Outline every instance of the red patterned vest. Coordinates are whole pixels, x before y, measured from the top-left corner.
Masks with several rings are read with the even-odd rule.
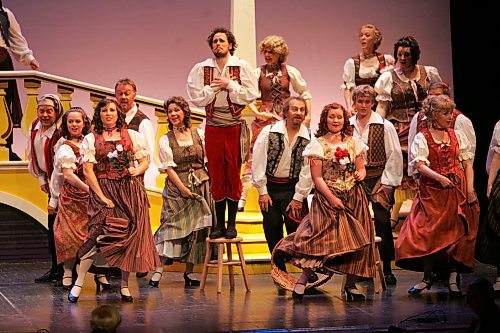
[[[54,147],[57,142],[61,137],[62,133],[60,129],[56,129],[53,134],[51,138],[46,140],[44,148],[45,165],[47,172],[47,179],[51,179],[52,174],[54,166],[53,167],[54,155]],[[43,170],[40,170],[39,166],[34,149],[34,142],[37,132],[38,132],[35,128],[40,120],[35,119],[31,126],[31,138],[30,136],[31,144],[31,150],[29,153],[29,157],[32,162],[33,168],[36,174],[41,174]]]
[[[450,139],[450,143],[446,145],[439,144],[435,142],[429,130],[430,129],[423,129],[422,133],[426,138],[429,149],[429,154],[428,159],[430,163],[429,167],[434,171],[440,174],[448,177],[454,174],[457,174],[462,172],[459,159],[459,144],[454,130],[449,127],[448,132]]]
[[[229,109],[233,117],[241,115],[242,110],[245,108],[245,105],[241,105],[231,102],[230,98],[228,93],[227,98],[227,102],[229,106]],[[210,85],[214,78],[214,73],[215,67],[205,66],[204,69],[204,85]],[[228,66],[229,76],[236,80],[241,85],[240,72],[240,66]],[[212,116],[217,96],[211,103],[205,107],[207,118],[211,118]]]
[[[96,153],[95,157],[97,162],[94,167],[95,176],[99,179],[120,179],[129,176],[128,166],[125,165],[115,166],[112,160],[107,155],[115,150],[119,141],[123,141],[123,153],[127,152],[130,158],[130,162],[133,162],[133,144],[129,135],[126,129],[122,128],[120,132],[121,140],[106,141],[102,135],[94,132]]]

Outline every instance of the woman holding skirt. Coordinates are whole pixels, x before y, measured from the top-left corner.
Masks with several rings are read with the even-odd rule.
[[[202,129],[195,129],[191,127],[190,116],[191,111],[187,102],[183,97],[175,96],[165,101],[164,106],[167,114],[168,124],[170,131],[160,139],[159,148],[160,171],[167,173],[163,195],[163,204],[161,216],[161,224],[154,236],[157,250],[163,261],[168,262],[175,260],[186,263],[184,278],[186,287],[199,286],[201,282],[192,275],[195,264],[203,263],[206,251],[206,239],[213,224],[214,203],[209,190],[209,177],[205,166],[206,158],[204,147],[204,135]],[[163,262],[155,271],[148,284],[157,288],[163,272]]]
[[[112,99],[102,99],[96,107],[92,123],[94,127],[93,132],[85,136],[81,148],[84,165],[84,173],[90,189],[88,214],[90,226],[88,238],[78,252],[78,256],[81,260],[77,279],[68,297],[70,302],[77,302],[86,273],[93,262],[97,253],[103,256],[108,264],[121,270],[121,282],[120,293],[123,302],[133,302],[128,286],[129,272],[144,272],[153,270],[160,262],[153,240],[149,216],[149,204],[145,188],[137,177],[147,170],[149,163],[149,158],[142,135],[135,131],[126,129],[124,117],[116,100]],[[133,165],[137,160],[137,166]]]
[[[355,283],[358,276],[369,278],[375,276],[375,264],[371,245],[374,241],[374,230],[369,211],[367,197],[360,183],[366,176],[363,157],[366,147],[361,140],[352,137],[347,112],[343,106],[337,103],[333,103],[324,107],[320,117],[319,129],[316,134],[317,139],[309,144],[303,154],[310,159],[311,173],[316,191],[312,200],[310,212],[301,222],[296,232],[289,235],[276,246],[275,251],[280,251],[292,264],[303,269],[303,273],[297,281],[292,295],[295,300],[302,300],[308,278],[314,272],[330,274],[334,272],[346,274],[345,295],[347,301],[365,300],[365,296],[357,289]]]

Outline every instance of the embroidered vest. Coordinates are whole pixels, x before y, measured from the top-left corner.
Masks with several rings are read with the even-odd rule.
[[[258,83],[261,94],[262,103],[260,107],[260,111],[265,111],[277,114],[278,115],[282,112],[283,104],[291,95],[289,88],[290,80],[285,64],[281,64],[280,70],[282,75],[278,77],[278,72],[272,72],[270,77],[266,75],[266,65],[261,66],[261,72]]]
[[[138,132],[139,131],[139,127],[142,121],[146,119],[150,119],[146,115],[139,110],[138,109],[136,113],[130,122],[131,123],[127,124],[127,128],[130,129],[134,130]]]
[[[445,176],[451,175],[462,172],[459,159],[459,146],[457,138],[453,129],[449,128],[448,132],[450,139],[450,145],[444,146],[435,142],[429,130],[430,129],[423,129],[422,133],[426,138],[429,149],[429,154],[428,159],[430,163],[429,167],[434,171]]]
[[[177,166],[174,169],[177,174],[184,185],[190,184],[189,177],[191,172],[202,182],[209,179],[208,173],[206,171],[204,165],[204,158],[203,145],[196,129],[190,128],[193,144],[190,146],[180,146],[175,136],[173,131],[168,131],[167,136],[169,141],[169,145],[173,153],[173,159]]]
[[[267,158],[266,175],[273,176],[277,169],[283,153],[285,144],[284,139],[284,134],[275,132],[270,132],[268,142]],[[310,140],[302,137],[297,137],[296,143],[292,149],[292,153],[289,176],[289,180],[298,180],[303,163],[304,158],[302,154],[306,146],[309,144]],[[271,129],[275,125],[271,124]]]
[[[420,110],[422,101],[424,100],[427,95],[428,87],[430,82],[424,66],[419,66],[420,78],[416,83],[418,100],[415,99],[415,95],[410,82],[404,82],[400,79],[394,70],[391,71],[393,82],[393,86],[391,92],[391,96],[392,100],[390,108],[386,118],[391,121],[395,120],[398,122],[409,123],[415,114]]]
[[[385,143],[384,136],[385,138],[384,125],[382,124],[370,124],[369,127],[368,145],[369,149],[367,152],[367,167],[384,167],[387,159],[386,154],[385,147]]]
[[[50,181],[54,167],[53,165],[54,157],[54,147],[57,142],[61,137],[62,134],[60,129],[56,129],[51,137],[45,141],[44,149],[45,165],[47,172],[47,177]],[[36,174],[41,174],[43,171],[39,167],[39,166],[35,152],[34,141],[38,131],[35,128],[40,120],[36,119],[32,122],[31,129],[32,127],[30,141],[31,139],[31,150],[29,153],[29,157],[32,162],[33,168]]]
[[[377,76],[370,78],[361,78],[359,75],[360,63],[361,61],[360,56],[359,54],[351,58],[354,60],[355,70],[355,85],[358,86],[363,84],[367,84],[373,87],[374,87],[377,80],[380,75],[381,74],[377,74]],[[378,52],[376,52],[376,57],[378,58],[379,64],[381,64],[384,68],[386,65],[385,58],[383,54]]]
[[[230,111],[233,116],[240,116],[242,111],[245,107],[245,105],[241,105],[233,103],[230,99],[229,94],[227,94],[227,101]],[[204,68],[204,85],[210,85],[214,78],[214,67],[206,66]],[[240,72],[240,66],[228,66],[229,76],[236,80],[241,85]],[[213,113],[217,96],[216,96],[212,102],[204,108],[206,112],[207,117],[211,118]]]
[[[102,135],[94,132],[95,142],[95,157],[97,162],[94,167],[95,176],[99,179],[114,179],[116,180],[130,176],[128,169],[128,166],[124,166],[116,167],[111,159],[107,155],[108,153],[113,152],[116,148],[116,144],[118,140],[106,141]],[[133,144],[126,128],[122,128],[120,132],[120,138],[124,141],[123,148],[123,152],[128,152],[131,163],[133,160]]]

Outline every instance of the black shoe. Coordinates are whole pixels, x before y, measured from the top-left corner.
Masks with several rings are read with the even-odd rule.
[[[236,237],[237,237],[237,230],[234,228],[228,228],[225,234],[225,238],[228,239],[232,239]]]
[[[101,285],[102,287],[102,289],[105,290],[111,290],[112,288],[112,286],[108,283],[104,283],[99,280],[100,277],[105,277],[107,276],[103,275],[98,276],[98,274],[94,274],[94,280],[96,284],[96,291],[99,292],[100,290]]]
[[[211,232],[209,236],[210,239],[215,239],[225,237],[226,231],[226,229],[224,228],[220,228],[216,226]]]
[[[318,281],[319,279],[318,275],[314,272],[308,277],[308,278],[307,282],[310,283],[314,283]]]
[[[73,278],[70,276],[66,276],[68,277],[63,277],[61,281],[61,287],[65,290],[71,290],[73,282]],[[66,281],[70,281],[70,284],[66,284],[63,282],[68,282]]]
[[[148,274],[148,272],[136,272],[136,277],[139,278],[143,278],[147,276]]]
[[[349,287],[345,286],[344,289],[344,291],[346,299],[347,302],[358,301],[362,301],[366,300],[366,296],[361,293],[360,293],[356,287],[357,286],[351,286]],[[353,292],[356,291],[358,292]]]
[[[293,292],[292,293],[292,298],[295,300],[293,301],[301,302],[303,299],[304,293],[297,293],[294,288]],[[306,284],[297,282],[296,285],[301,285],[306,286],[304,285]]]
[[[200,281],[198,280],[193,279],[189,278],[189,274],[184,273],[183,278],[184,276],[185,283],[185,287],[195,287],[200,286]]]
[[[133,302],[133,298],[132,296],[124,295],[122,294],[121,289],[128,288],[128,286],[126,287],[121,287],[120,292],[121,298],[123,303],[124,302]]]
[[[391,273],[387,275],[385,275],[385,281],[387,285],[391,285],[392,286],[397,284],[397,280],[395,276]]]
[[[68,295],[68,301],[71,303],[77,303],[79,298],[79,296],[73,296],[70,291],[70,293]],[[77,287],[81,289],[83,287],[75,284],[74,287]]]
[[[38,278],[34,279],[35,283],[47,283],[58,280],[62,279],[63,275],[63,272],[61,272],[54,270],[50,270],[48,271]]]
[[[418,288],[415,286],[414,286],[408,290],[408,293],[412,295],[416,295],[421,293],[424,289],[430,290],[434,282],[435,281],[429,280],[425,280],[425,279],[421,281],[425,283],[425,286],[422,288]]]
[[[461,279],[459,273],[457,276],[456,282],[450,282],[448,279],[447,286],[449,291],[449,295],[452,297],[459,297],[463,296],[460,286]],[[453,290],[452,291],[451,286],[454,285],[457,287],[457,290]]]
[[[154,271],[152,276],[153,278],[154,274],[160,274],[160,280],[157,281],[152,280],[152,277],[149,281],[148,284],[153,287],[158,288],[159,284],[160,281],[162,276],[162,273],[158,272]]]

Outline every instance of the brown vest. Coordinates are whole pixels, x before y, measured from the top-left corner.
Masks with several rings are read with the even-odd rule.
[[[386,118],[391,121],[395,121],[405,123],[410,123],[415,113],[420,110],[422,101],[424,100],[427,95],[428,87],[430,82],[424,66],[419,66],[420,76],[419,80],[415,81],[417,88],[417,94],[418,100],[415,99],[415,95],[410,82],[402,82],[394,70],[391,71],[393,81],[393,85],[391,91],[391,98],[392,100],[389,111]]]
[[[127,128],[130,129],[134,130],[138,132],[139,131],[139,127],[142,121],[146,119],[149,119],[146,115],[139,110],[138,109],[135,115],[132,119],[128,125],[127,123]]]
[[[380,75],[380,72],[376,77],[370,78],[361,78],[359,75],[360,64],[361,60],[359,54],[351,58],[354,60],[355,70],[355,85],[358,86],[363,84],[367,84],[373,87],[374,87],[377,80]],[[385,58],[383,54],[376,51],[376,55],[378,59],[380,66],[381,64],[384,68],[386,65]]]
[[[193,144],[190,146],[180,146],[178,143],[173,131],[169,131],[167,134],[169,141],[169,145],[172,150],[173,155],[173,159],[177,166],[174,169],[177,174],[184,185],[188,186],[190,173],[192,173],[202,182],[209,179],[208,174],[204,166],[204,154],[202,141],[198,134],[196,129],[190,128]]]

